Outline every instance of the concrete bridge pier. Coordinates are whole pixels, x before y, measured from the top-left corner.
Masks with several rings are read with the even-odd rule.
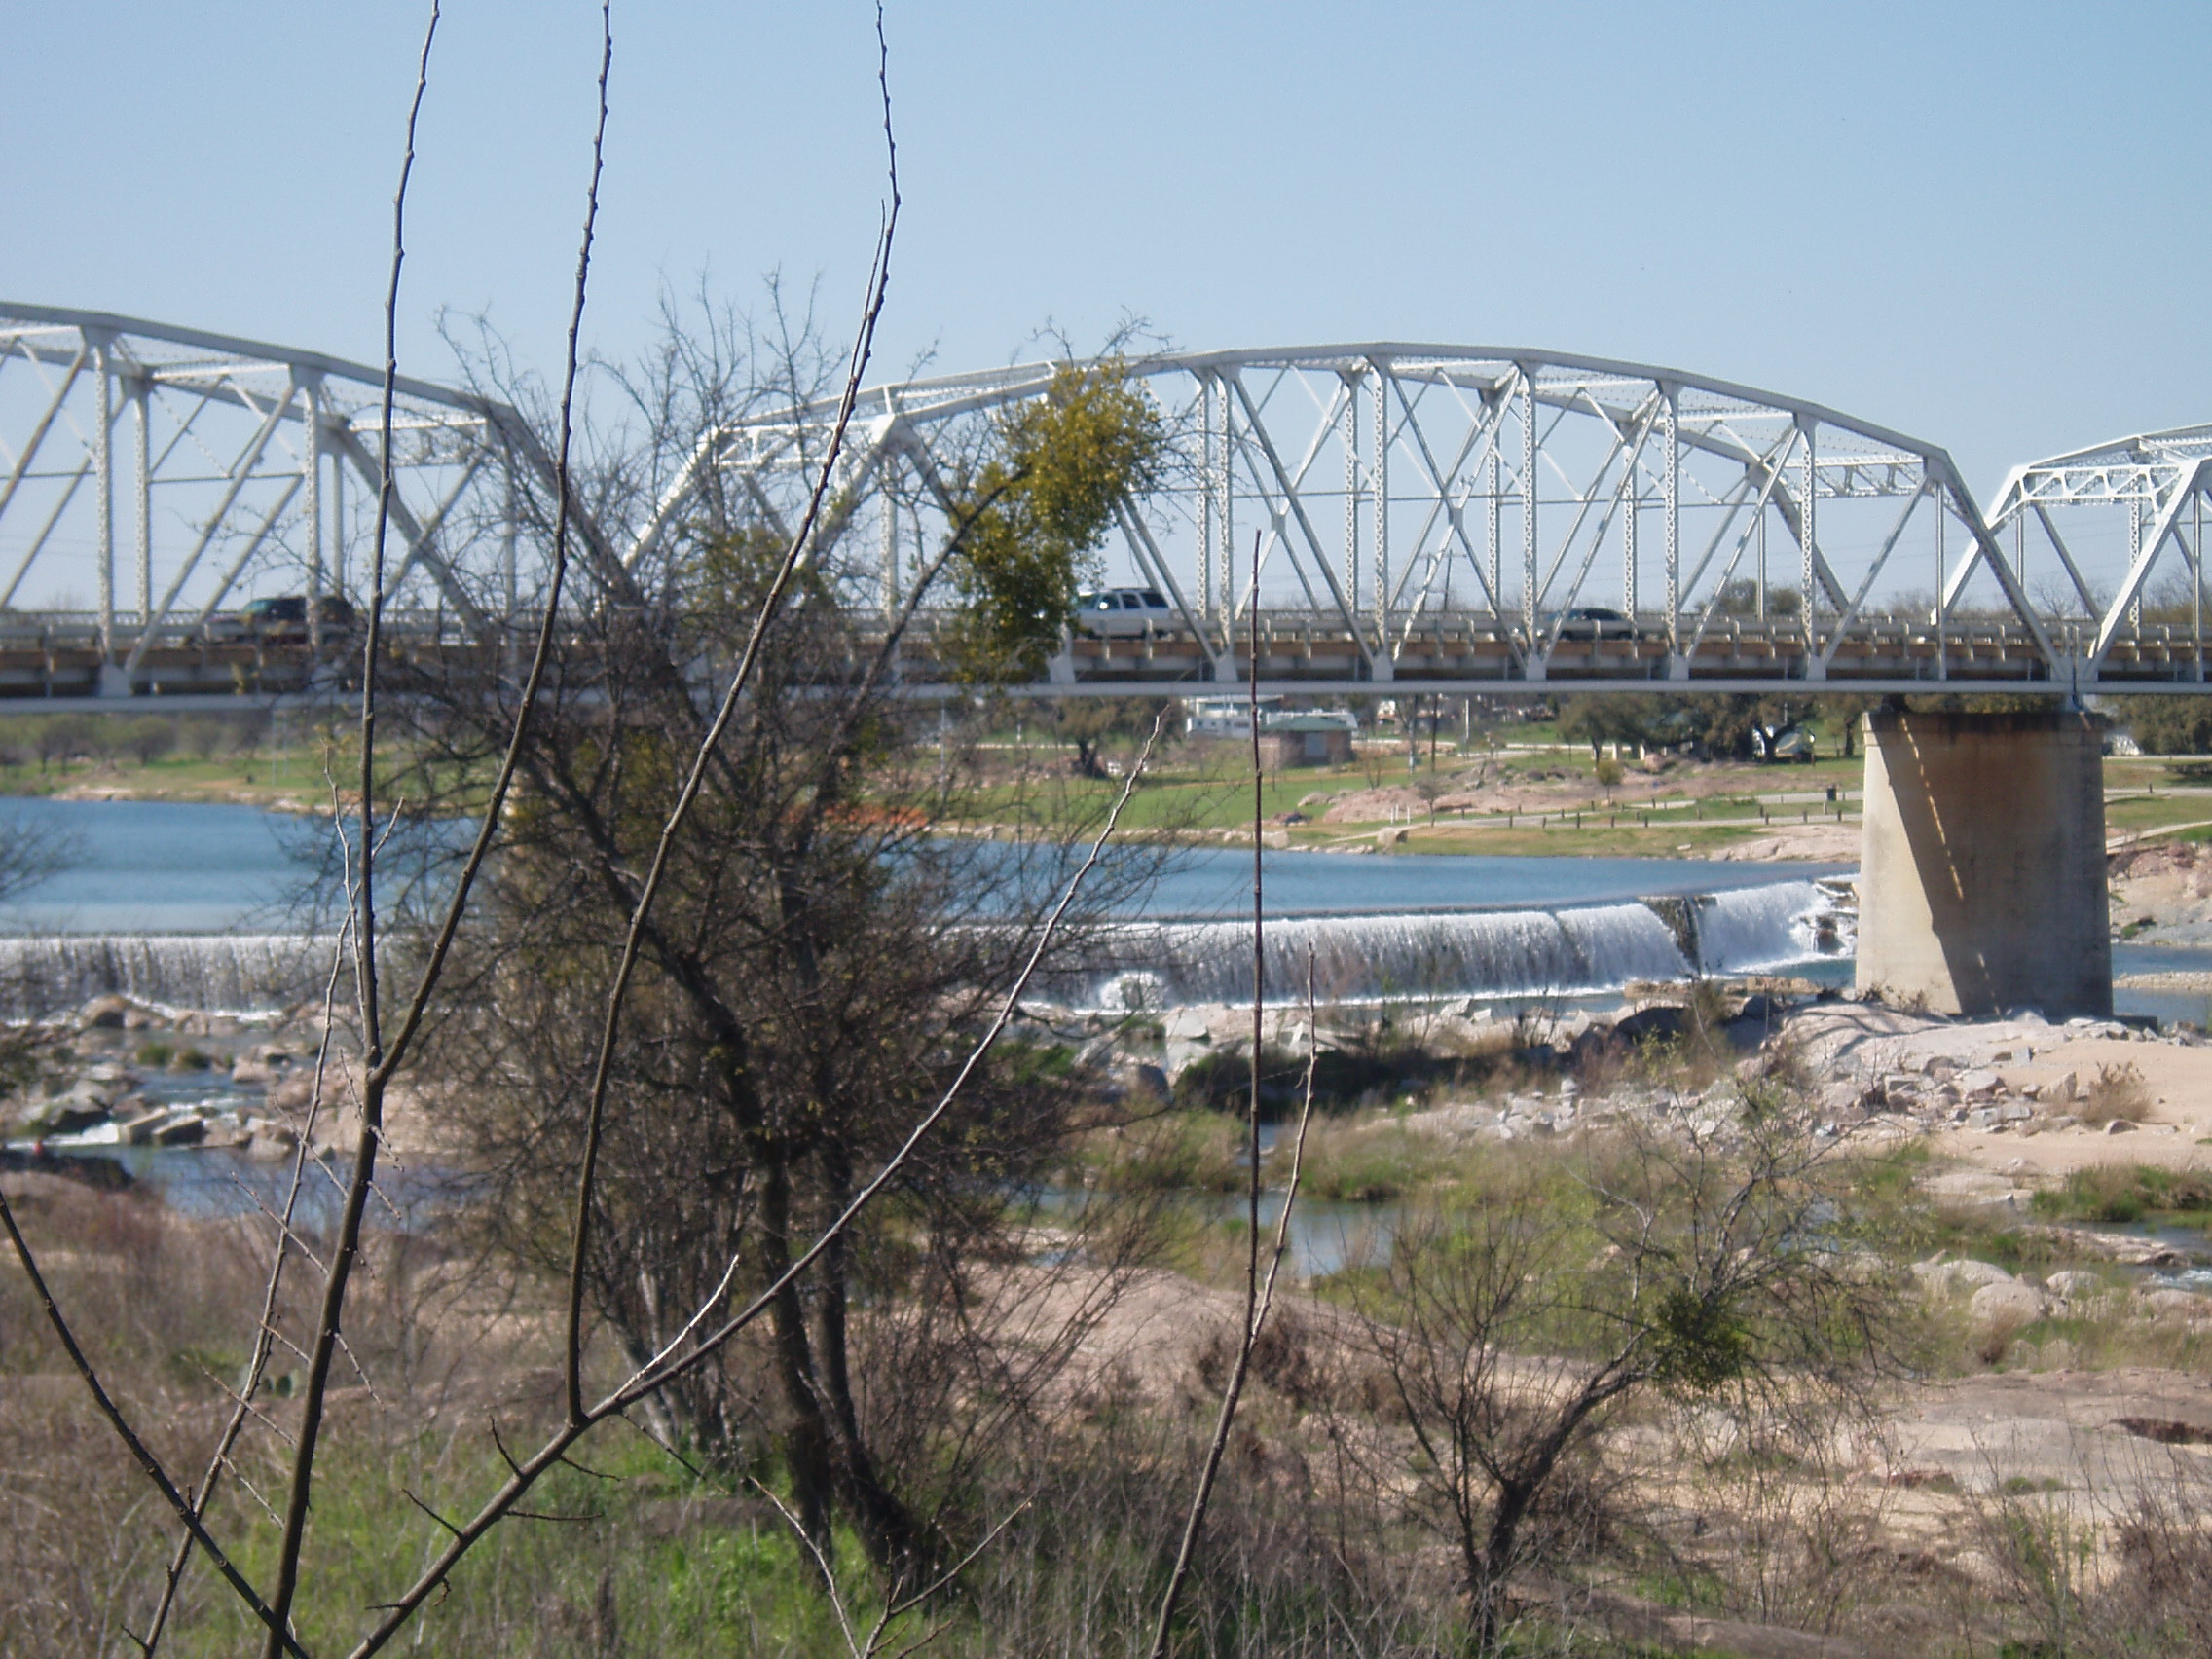
[[[2027,1006],[2053,1017],[2111,1014],[2112,999],[2100,727],[2083,713],[1925,714],[1886,709],[1867,716],[1857,986],[1942,1013],[1985,1016]]]

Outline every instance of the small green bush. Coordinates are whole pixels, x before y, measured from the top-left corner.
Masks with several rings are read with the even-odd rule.
[[[2046,1218],[2117,1225],[2135,1224],[2154,1214],[2171,1215],[2212,1212],[2212,1171],[2137,1166],[2094,1166],[2072,1171],[2061,1187],[2038,1192],[2031,1203],[2036,1213]]]
[[[1238,1192],[1247,1187],[1249,1164],[1246,1156],[1246,1125],[1227,1115],[1203,1111],[1174,1111],[1134,1123],[1105,1137],[1091,1149],[1100,1184],[1125,1191],[1156,1192]]]
[[[1317,1122],[1309,1132],[1301,1173],[1301,1193],[1311,1198],[1330,1201],[1376,1202],[1397,1199],[1448,1172],[1458,1162],[1437,1137],[1413,1133],[1388,1119],[1358,1124]],[[1291,1143],[1287,1130],[1271,1157],[1271,1176],[1278,1180],[1287,1173]]]

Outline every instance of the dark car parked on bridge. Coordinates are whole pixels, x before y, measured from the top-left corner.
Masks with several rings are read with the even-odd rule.
[[[256,598],[236,615],[211,618],[207,626],[208,638],[218,643],[304,644],[311,638],[309,599],[303,595]],[[313,600],[313,615],[324,638],[350,635],[357,625],[356,612],[345,598],[327,594]]]

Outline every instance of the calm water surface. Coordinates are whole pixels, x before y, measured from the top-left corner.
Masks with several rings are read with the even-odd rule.
[[[1660,859],[1394,854],[1358,856],[1303,851],[1275,851],[1263,854],[1264,900],[1269,913],[1286,915],[1367,914],[1493,908],[1539,909],[1772,885],[1848,871],[1852,865]],[[1249,850],[1203,848],[1188,850],[1159,883],[1146,909],[1159,917],[1213,917],[1250,914],[1252,863]]]
[[[12,931],[84,934],[278,932],[297,920],[333,829],[327,820],[233,805],[0,797],[0,831],[20,824],[66,835],[78,849],[77,863],[13,906],[6,920]],[[1269,851],[1263,859],[1267,910],[1277,915],[1364,914],[1494,908],[1535,909],[1766,885],[1847,869],[1837,865],[1730,863],[1661,859],[1394,855],[1351,856],[1299,851]],[[1144,910],[1159,917],[1216,917],[1249,913],[1251,854],[1231,848],[1196,848],[1180,853],[1154,890]]]
[[[312,885],[322,841],[332,830],[327,820],[268,812],[248,806],[197,803],[62,800],[0,795],[0,834],[27,827],[65,837],[75,851],[71,866],[10,905],[1,920],[7,931],[72,934],[213,933],[240,929],[279,933],[298,923],[303,897]]]

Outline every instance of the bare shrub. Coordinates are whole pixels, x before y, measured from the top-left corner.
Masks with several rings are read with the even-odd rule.
[[[2114,1548],[2118,1563],[2099,1601],[2108,1630],[2141,1632],[2146,1650],[2162,1641],[2174,1654],[2212,1654],[2212,1538],[2204,1528],[2212,1497],[2200,1471],[2176,1459],[2166,1482],[2149,1484],[2118,1526]]]
[[[1673,1470],[1688,1470],[1696,1519],[1690,1528],[1676,1527],[1668,1541],[1682,1580],[1706,1585],[1711,1605],[1733,1616],[1788,1629],[1833,1636],[1856,1627],[1878,1610],[1892,1587],[1885,1582],[1891,1553],[1885,1531],[1887,1489],[1856,1480],[1854,1464],[1864,1449],[1860,1436],[1838,1434],[1824,1414],[1783,1410],[1745,1414],[1707,1409],[1680,1414],[1668,1460]]]
[[[149,766],[168,755],[176,746],[178,739],[177,722],[169,718],[158,717],[145,717],[133,721],[120,734],[123,748],[136,759],[141,767]]]
[[[1593,1147],[1575,1169],[1528,1170],[1469,1206],[1410,1217],[1388,1263],[1354,1284],[1363,1336],[1399,1433],[1380,1438],[1364,1425],[1342,1424],[1345,1452],[1403,1493],[1405,1516],[1454,1552],[1476,1651],[1494,1651],[1511,1616],[1507,1588],[1516,1578],[1573,1561],[1603,1542],[1606,1479],[1598,1446],[1638,1400],[1658,1396],[1735,1399],[1763,1413],[1818,1411],[1839,1420],[1864,1398],[1864,1367],[1878,1354],[1888,1285],[1852,1268],[1833,1243],[1840,1196],[1802,1113],[1775,1095],[1751,1093],[1736,1125],[1709,1125],[1685,1110]]]
[[[2146,1119],[2154,1102],[2152,1091],[2138,1067],[2130,1061],[2099,1066],[2097,1077],[2089,1085],[2084,1101],[2077,1109],[2083,1124],[2096,1128],[2117,1121],[2140,1123]]]

